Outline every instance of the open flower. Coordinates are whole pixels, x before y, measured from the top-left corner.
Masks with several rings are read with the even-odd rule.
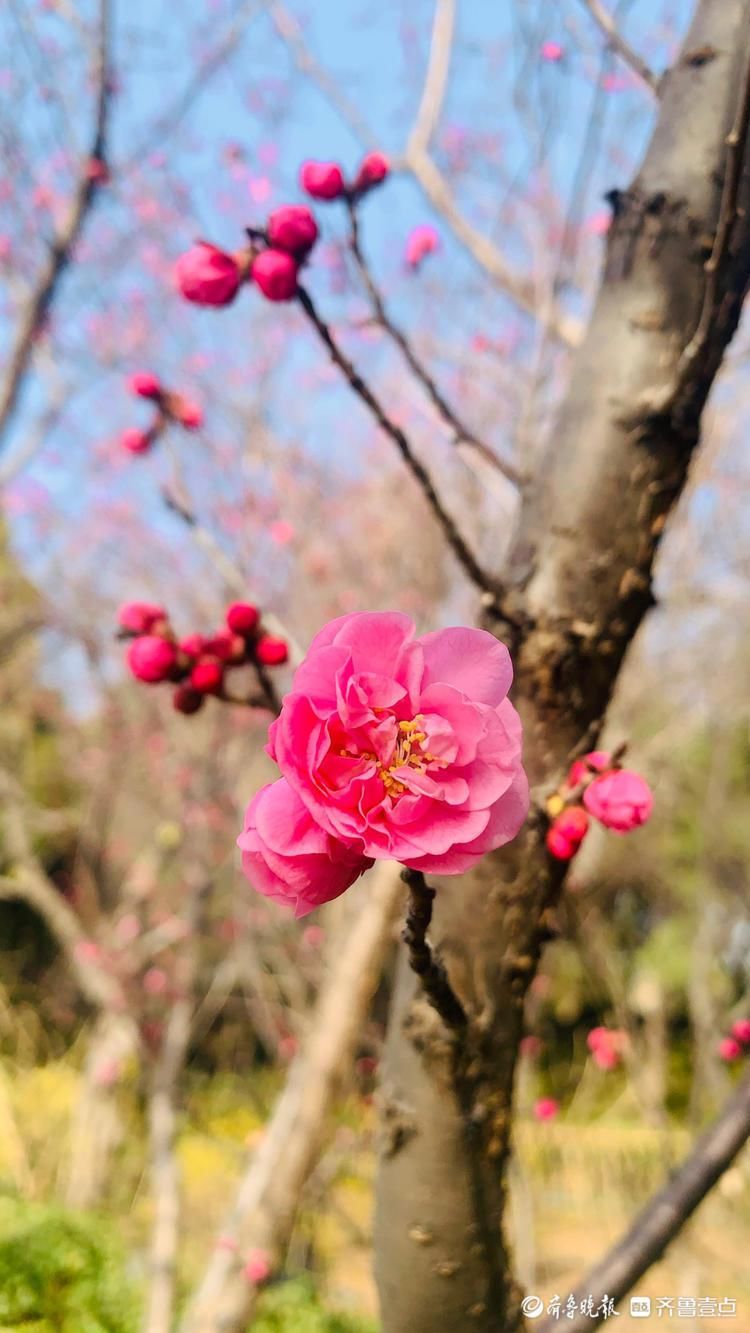
[[[517,834],[528,812],[528,785],[521,763],[521,724],[507,696],[513,673],[507,648],[483,630],[455,627],[416,638],[413,623],[406,614],[353,613],[333,621],[317,635],[270,730],[268,752],[317,827],[360,857],[394,859],[420,871],[451,875],[469,870],[484,854],[505,844]],[[294,856],[294,840],[284,843],[288,854]]]
[[[285,906],[293,907],[297,918],[305,915],[316,907],[339,896],[371,865],[371,861],[351,851],[319,828],[302,802],[289,785],[282,779],[262,789],[251,802],[246,812],[244,830],[238,840],[245,874],[259,892]]]

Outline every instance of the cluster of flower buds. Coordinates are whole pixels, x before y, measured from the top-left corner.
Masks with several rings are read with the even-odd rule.
[[[297,291],[299,269],[307,259],[318,237],[318,227],[312,212],[304,205],[285,205],[270,213],[264,229],[248,229],[249,245],[235,253],[228,253],[205,241],[199,241],[178,259],[175,272],[178,290],[186,300],[199,305],[221,307],[231,303],[244,283],[253,282],[268,301],[281,302],[293,299]]]
[[[587,1035],[587,1046],[596,1065],[603,1070],[610,1071],[616,1068],[620,1063],[628,1040],[627,1033],[623,1031],[600,1026],[593,1029]]]
[[[634,771],[622,768],[609,752],[593,751],[573,763],[562,789],[549,798],[546,809],[551,821],[546,837],[546,846],[551,855],[560,860],[570,860],[578,851],[588,830],[591,816],[609,830],[622,834],[627,833],[646,823],[653,810],[653,795],[646,781]]]
[[[174,423],[189,431],[199,429],[203,423],[203,413],[199,404],[184,395],[166,389],[156,375],[150,372],[141,372],[131,375],[128,381],[128,390],[135,396],[152,402],[155,410],[151,425],[147,429],[129,428],[121,434],[121,445],[132,454],[142,454],[148,452],[170,423]]]
[[[373,189],[382,184],[389,175],[390,167],[387,157],[380,152],[374,151],[367,154],[361,162],[353,180],[347,182],[341,166],[335,162],[306,161],[301,165],[299,177],[301,187],[310,197],[327,202],[340,199],[356,202]]]
[[[741,1019],[734,1022],[731,1029],[731,1034],[722,1038],[718,1045],[718,1052],[721,1059],[729,1064],[737,1061],[750,1050],[750,1019]]]
[[[208,694],[231,701],[225,690],[226,674],[233,669],[250,664],[262,667],[280,666],[288,659],[288,646],[284,640],[270,635],[263,631],[259,609],[248,603],[234,603],[226,610],[225,626],[209,637],[193,633],[180,640],[175,636],[166,611],[160,606],[146,603],[132,602],[121,606],[118,615],[120,637],[130,639],[126,660],[131,674],[139,681],[150,684],[169,682],[174,685],[173,704],[177,711],[186,714],[198,712]]]
[[[318,237],[318,225],[312,213],[305,205],[288,204],[271,212],[264,228],[247,228],[248,244],[236,252],[226,251],[201,239],[178,259],[175,270],[176,285],[183,298],[197,305],[221,307],[233,302],[243,284],[252,282],[267,300],[278,303],[292,300],[297,292],[299,271],[306,261]],[[312,198],[326,201],[342,198],[355,202],[384,181],[390,169],[384,154],[372,152],[364,158],[353,181],[347,184],[340,166],[334,163],[305,162],[299,175],[302,187]]]

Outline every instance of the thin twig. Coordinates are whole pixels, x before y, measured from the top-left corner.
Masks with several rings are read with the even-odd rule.
[[[428,886],[422,873],[406,867],[402,872],[402,878],[409,888],[409,895],[405,925],[401,936],[408,949],[410,966],[420,979],[425,994],[448,1028],[461,1033],[466,1029],[468,1021],[467,1015],[448,978],[444,965],[435,955],[426,937],[431,921],[435,890]]]
[[[93,162],[105,163],[106,143],[111,80],[109,50],[111,30],[111,0],[100,0],[99,27],[95,64],[95,75],[97,90],[94,130],[89,153],[82,163],[80,177],[66,220],[51,242],[48,255],[22,314],[15,343],[9,355],[0,393],[0,443],[3,438],[14,414],[24,380],[32,359],[35,343],[55,296],[61,278],[71,259],[85,220],[97,193],[101,181],[91,169]]]
[[[655,96],[659,97],[661,80],[642,57],[634,50],[618,28],[613,17],[598,0],[580,0],[605,37],[611,49],[624,61]]]
[[[396,445],[405,463],[420,487],[448,543],[471,582],[483,592],[495,598],[499,590],[492,578],[481,566],[443,505],[430,475],[422,462],[415,456],[410,443],[403,430],[390,418],[377,398],[339,346],[330,328],[320,316],[307,290],[300,285],[297,292],[298,302],[329,352],[331,358],[339,367],[355,393],[364,403],[380,426]]]
[[[568,347],[580,346],[583,335],[583,326],[581,321],[567,314],[561,306],[556,305],[547,311],[542,310],[536,285],[512,266],[489,237],[478,229],[459,209],[450,185],[430,155],[416,144],[407,144],[402,163],[403,167],[413,175],[432,205],[448,224],[455,236],[490,279],[521,309],[535,319],[543,321],[549,335]]]
[[[247,597],[248,579],[244,572],[227,554],[212,532],[203,524],[188,498],[178,451],[167,438],[177,491],[163,488],[161,494],[163,502],[170,511],[184,523],[191,533],[195,542],[205,553],[230,588],[242,599]],[[289,660],[292,667],[299,665],[304,655],[300,645],[294,636],[276,614],[270,611],[264,611],[263,620],[266,627],[274,634],[284,639],[289,649]]]
[[[738,216],[738,199],[750,123],[750,61],[744,76],[734,123],[725,141],[727,148],[726,164],[718,224],[711,253],[704,266],[706,281],[702,310],[696,331],[682,354],[679,370],[681,376],[687,372],[693,363],[704,351],[714,317],[722,265],[728,253],[733,229]]]
[[[268,16],[277,32],[286,45],[298,69],[313,81],[362,146],[375,149],[379,146],[373,132],[364,120],[356,103],[349,100],[328,72],[310,52],[297,19],[277,0],[268,7]]]
[[[733,1094],[715,1122],[704,1134],[674,1176],[653,1197],[639,1213],[626,1233],[583,1280],[573,1294],[578,1301],[591,1294],[597,1303],[605,1293],[616,1302],[629,1292],[646,1271],[657,1261],[743,1147],[750,1135],[750,1076],[748,1074]],[[598,1319],[578,1314],[565,1326],[573,1333],[581,1333],[596,1326]],[[539,1326],[540,1333],[550,1333],[559,1327],[557,1322],[549,1318]]]
[[[520,472],[503,459],[461,422],[442,394],[436,383],[418,357],[403,331],[395,324],[388,313],[379,289],[373,277],[364,255],[361,244],[357,206],[355,202],[348,200],[350,223],[350,248],[371,302],[378,323],[397,345],[415,376],[422,385],[438,413],[455,433],[453,443],[458,446],[465,442],[474,448],[515,486],[520,487],[524,481]]]

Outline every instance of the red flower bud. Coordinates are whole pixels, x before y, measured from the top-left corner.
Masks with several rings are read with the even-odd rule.
[[[575,788],[590,779],[597,773],[602,773],[611,767],[611,753],[603,751],[592,751],[573,762],[568,774],[566,783],[569,788]]]
[[[297,276],[298,266],[293,256],[284,251],[270,248],[259,254],[252,264],[251,277],[267,299],[273,302],[283,302],[293,298],[297,289]]]
[[[647,783],[641,776],[630,770],[622,769],[612,771],[594,779],[583,793],[583,800],[587,810],[607,828],[620,833],[627,833],[645,823],[651,815],[653,807],[653,796]]]
[[[246,653],[246,647],[245,640],[240,635],[234,634],[228,629],[222,629],[205,641],[205,651],[225,662],[232,662],[236,663],[242,661]]]
[[[332,162],[324,162],[306,161],[300,169],[300,182],[302,189],[312,197],[317,199],[329,201],[341,197],[345,192],[345,184],[343,174],[339,165]]]
[[[182,684],[175,689],[172,699],[174,709],[182,714],[189,715],[193,714],[201,708],[204,702],[204,695],[186,685]]]
[[[305,205],[289,205],[277,209],[268,217],[267,232],[271,246],[290,253],[300,258],[304,257],[311,249],[318,237],[318,228],[314,216]]]
[[[128,382],[129,391],[136,396],[151,399],[158,399],[162,392],[162,386],[157,376],[149,372],[140,372],[130,376]]]
[[[130,602],[122,605],[118,610],[117,619],[119,626],[135,635],[149,634],[157,622],[168,620],[167,613],[160,605],[136,602]]]
[[[390,168],[388,158],[383,154],[377,151],[367,154],[361,163],[354,184],[355,191],[362,193],[382,183],[389,174]]]
[[[741,1057],[742,1053],[742,1048],[737,1040],[733,1037],[725,1037],[718,1043],[718,1052],[721,1059],[728,1063],[733,1063]]]
[[[736,1021],[733,1025],[731,1031],[733,1037],[744,1045],[750,1044],[750,1019],[745,1018]]]
[[[214,693],[222,687],[224,671],[223,664],[215,660],[206,659],[197,663],[193,668],[190,675],[190,685],[197,692],[203,694]]]
[[[187,656],[193,658],[197,658],[204,651],[205,645],[204,637],[199,634],[195,633],[185,637],[180,641],[179,646],[180,651]]]
[[[173,643],[161,637],[149,634],[139,637],[132,642],[127,652],[127,662],[130,670],[134,677],[146,683],[157,683],[169,678],[177,663],[177,651]]]
[[[211,306],[224,306],[232,302],[237,294],[242,278],[240,267],[234,257],[209,243],[200,241],[178,259],[175,269],[175,276],[178,289],[185,299],[197,304]]]
[[[252,604],[234,603],[226,610],[226,624],[233,633],[245,636],[253,634],[259,624],[259,610]]]
[[[128,428],[120,435],[120,442],[123,448],[134,454],[143,454],[149,451],[154,441],[154,436],[152,431],[144,431],[137,428]]]
[[[547,833],[545,841],[548,850],[556,859],[569,860],[576,854],[588,829],[589,819],[585,810],[578,806],[573,806],[563,810],[553,821]]]
[[[281,639],[267,635],[260,638],[255,646],[255,655],[258,662],[263,665],[268,666],[280,665],[286,662],[289,654],[286,642]]]
[[[589,816],[581,806],[575,806],[566,807],[554,821],[555,826],[562,835],[570,841],[577,844],[581,843],[589,827]]]
[[[109,182],[110,178],[110,174],[106,162],[99,158],[95,157],[90,157],[86,164],[86,178],[97,184],[105,184]]]
[[[580,845],[568,839],[552,824],[548,830],[545,839],[547,849],[553,857],[564,861],[572,859],[578,851]]]
[[[169,409],[174,420],[188,430],[198,429],[202,426],[204,418],[202,408],[195,402],[181,395],[173,395],[170,401]]]

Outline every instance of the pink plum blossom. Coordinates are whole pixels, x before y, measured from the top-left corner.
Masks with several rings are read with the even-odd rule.
[[[263,1283],[270,1275],[272,1270],[271,1257],[267,1251],[260,1249],[252,1249],[248,1252],[242,1272],[247,1281],[255,1285]]]
[[[484,854],[505,844],[517,835],[528,813],[528,784],[521,762],[521,724],[507,696],[513,673],[508,650],[487,632],[456,626],[416,638],[414,623],[404,613],[352,613],[334,620],[317,635],[269,732],[268,751],[316,827],[346,848],[349,857],[394,859],[425,873],[459,874],[473,867]],[[273,849],[293,858],[295,845],[286,826],[286,841]]]
[[[718,1044],[718,1053],[721,1059],[727,1063],[734,1063],[742,1056],[742,1048],[739,1042],[735,1038],[730,1036],[722,1039]]]
[[[750,1019],[745,1018],[736,1021],[733,1025],[731,1031],[733,1037],[744,1045],[750,1044]]]
[[[559,1112],[559,1104],[556,1099],[549,1097],[545,1097],[537,1100],[534,1106],[534,1116],[538,1121],[545,1122],[550,1121],[556,1118]]]
[[[408,267],[414,270],[418,269],[426,256],[434,252],[439,248],[440,242],[439,236],[435,228],[428,224],[421,224],[412,229],[407,239],[405,251],[405,261]]]
[[[545,61],[551,63],[558,63],[564,58],[564,48],[560,43],[552,40],[545,40],[540,47],[540,57]]]
[[[322,830],[289,784],[282,779],[264,788],[253,798],[246,812],[244,830],[238,839],[244,872],[256,890],[279,903],[293,908],[297,917],[305,915],[321,904],[339,896],[372,864],[371,860],[351,850]]]
[[[640,775],[630,770],[622,769],[613,771],[595,779],[586,789],[583,795],[583,802],[589,813],[607,828],[618,833],[626,833],[646,823],[653,809],[653,796],[647,783]]]

